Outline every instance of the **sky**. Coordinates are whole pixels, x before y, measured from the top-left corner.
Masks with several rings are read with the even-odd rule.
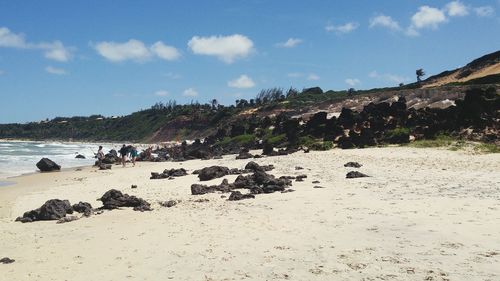
[[[423,1],[417,0],[380,0],[338,1],[322,0],[294,1],[290,0],[134,1],[115,1],[93,0],[67,1],[59,0],[33,1],[0,1],[0,97],[3,105],[0,111],[0,123],[27,122],[60,116],[123,115],[148,108],[155,103],[175,100],[179,103],[207,102],[215,98],[222,104],[232,104],[238,98],[252,99],[262,89],[276,87],[300,89],[317,86],[325,90],[365,89],[398,85],[415,81],[415,70],[422,67],[428,76],[462,66],[474,59],[500,49],[500,0]]]

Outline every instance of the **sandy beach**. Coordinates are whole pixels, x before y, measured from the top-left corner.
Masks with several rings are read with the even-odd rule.
[[[273,164],[276,168],[271,173],[277,176],[307,174],[304,182],[293,182],[294,192],[257,195],[255,199],[228,201],[218,193],[194,196],[190,192],[191,184],[200,182],[195,174],[168,180],[149,180],[150,172],[183,167],[189,171],[213,165],[243,168],[249,160],[235,160],[233,154],[217,160],[153,163],[140,163],[135,167],[114,166],[112,170],[98,171],[94,168],[73,169],[57,173],[35,174],[9,179],[18,184],[0,187],[0,256],[15,259],[13,264],[0,264],[0,280],[15,280],[500,280],[500,154],[476,155],[462,151],[400,147],[376,148],[304,153],[256,159],[258,164]],[[111,187],[152,202],[152,212],[136,212],[126,208],[110,211],[62,225],[52,220],[25,224],[13,221],[26,211],[40,207],[48,198],[68,199],[72,203],[87,201],[95,207],[100,207],[99,197]],[[346,180],[346,172],[357,169],[371,177]],[[180,200],[173,208],[161,207],[157,201]],[[360,169],[344,168],[344,163],[354,161],[364,164]],[[206,183],[220,184],[221,178]],[[232,183],[234,175],[225,177]],[[139,187],[131,190],[132,183]],[[313,188],[316,184],[325,188]]]

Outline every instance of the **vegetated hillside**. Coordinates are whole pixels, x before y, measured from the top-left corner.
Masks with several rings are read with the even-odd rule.
[[[21,124],[0,124],[0,138],[44,140],[105,141],[149,142],[179,141],[206,137],[214,134],[220,129],[226,129],[238,123],[257,123],[259,119],[267,117],[272,118],[281,114],[306,120],[316,112],[323,111],[332,116],[338,116],[344,107],[358,112],[371,103],[391,103],[404,96],[408,108],[420,109],[425,107],[434,108],[444,108],[455,104],[456,100],[464,98],[466,91],[472,88],[500,88],[500,74],[480,76],[489,67],[499,64],[500,50],[473,61],[463,68],[433,76],[422,82],[388,88],[382,88],[367,90],[324,91],[318,87],[299,90],[292,88],[286,90],[278,88],[263,90],[250,100],[241,99],[236,101],[235,105],[226,106],[218,104],[216,100],[206,104],[193,103],[179,106],[175,101],[155,104],[149,109],[136,112],[126,116],[109,118],[99,115],[84,117],[58,117],[51,120]],[[442,86],[430,87],[436,81],[452,75],[462,75],[464,78],[476,77],[464,82],[452,82]]]
[[[494,83],[500,81],[500,50],[481,57],[471,62],[465,66],[451,71],[446,71],[434,76],[431,76],[422,83],[424,88],[427,88],[445,85],[452,83],[462,83],[479,79],[485,83]]]

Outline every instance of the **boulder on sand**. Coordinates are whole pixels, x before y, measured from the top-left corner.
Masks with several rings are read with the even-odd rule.
[[[213,179],[222,177],[228,175],[230,172],[229,168],[221,166],[209,166],[211,167],[206,167],[200,170],[198,176],[201,182],[202,181],[207,181]]]
[[[346,178],[356,178],[365,177],[369,177],[369,176],[360,172],[356,171],[351,171],[346,174]]]
[[[88,216],[87,217],[91,215],[93,211],[93,209],[90,203],[80,201],[78,204],[74,204],[72,207],[74,211],[84,214],[84,216]]]
[[[110,209],[108,210],[115,209],[121,207],[133,207],[133,211],[151,211],[150,203],[141,198],[136,197],[125,194],[115,189],[111,189],[104,194],[100,199],[102,201],[104,209]]]
[[[87,158],[83,155],[79,154],[74,157],[77,159],[85,159]]]
[[[51,160],[47,158],[42,158],[36,165],[38,169],[42,172],[59,171],[61,168],[62,167]]]
[[[246,199],[252,199],[256,197],[252,194],[243,194],[239,191],[232,191],[228,199],[230,201],[236,201]]]
[[[66,214],[72,214],[73,210],[68,200],[51,199],[45,202],[40,208],[26,212],[24,213],[22,217],[18,217],[16,220],[24,223],[28,222],[32,222],[42,220],[58,220],[66,216]]]

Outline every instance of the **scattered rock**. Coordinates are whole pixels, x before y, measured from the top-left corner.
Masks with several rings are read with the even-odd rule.
[[[133,211],[151,211],[150,203],[141,198],[136,197],[125,194],[115,189],[111,189],[104,194],[100,199],[103,204],[102,208],[110,210],[115,209],[121,207],[133,207]]]
[[[232,191],[228,199],[230,201],[236,201],[246,199],[252,199],[256,197],[252,194],[243,194],[239,191]]]
[[[262,166],[258,164],[255,162],[251,161],[245,165],[245,170],[249,170],[254,172],[257,171],[270,171],[274,169],[274,166],[272,165],[264,165]]]
[[[245,148],[240,151],[238,156],[236,156],[236,159],[247,159],[255,157],[250,153],[249,154],[249,150]]]
[[[326,187],[315,185],[317,186],[313,186],[313,188],[324,188]]]
[[[36,165],[38,169],[42,172],[59,171],[61,168],[62,167],[51,160],[47,158],[42,158]]]
[[[162,172],[163,173],[151,172],[151,176],[150,179],[163,179],[167,178],[168,179],[172,179],[175,177],[179,177],[187,175],[187,171],[183,168],[179,168],[181,169],[171,169],[169,170],[167,169]]]
[[[177,203],[178,202],[174,200],[171,200],[167,201],[161,202],[159,203],[162,207],[166,207],[169,208],[175,206]]]
[[[321,182],[316,180],[311,182],[314,184],[317,184]]]
[[[346,174],[346,178],[356,178],[365,177],[369,177],[369,176],[360,172],[356,171],[351,171]]]
[[[137,185],[131,185],[131,186],[132,189],[136,189],[137,187]]]
[[[5,264],[10,264],[16,261],[13,259],[7,258],[9,257],[5,257],[1,259],[0,258],[0,263]]]
[[[299,175],[295,177],[296,182],[297,181],[301,181],[300,182],[305,180],[303,179],[308,177],[306,176],[308,175]]]
[[[282,191],[280,192],[282,193],[286,193],[293,192],[296,190],[292,189],[286,189]]]
[[[302,170],[305,168],[298,166],[297,167],[296,165],[295,170]]]
[[[344,167],[360,168],[362,165],[357,162],[349,162],[345,164],[344,163]]]
[[[87,158],[83,155],[79,154],[75,156],[75,159],[85,159]]]
[[[202,199],[198,199],[194,200],[194,202],[201,203],[205,202],[209,202],[209,199],[204,198]]]

